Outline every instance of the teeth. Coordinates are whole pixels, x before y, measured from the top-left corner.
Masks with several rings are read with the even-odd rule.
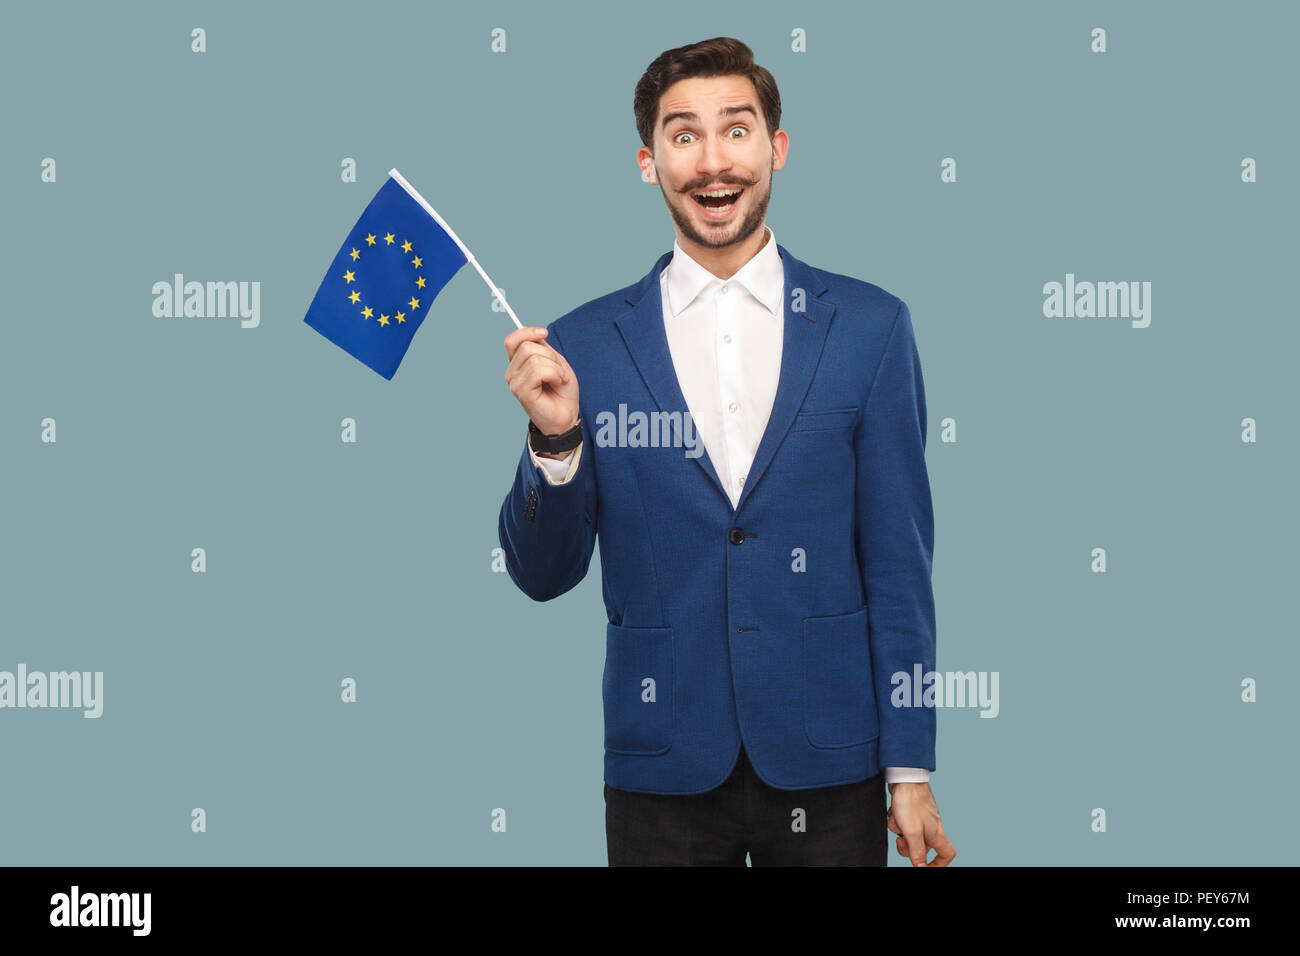
[[[696,196],[717,198],[727,196],[738,195],[742,190],[741,189],[729,189],[713,190],[697,192]]]

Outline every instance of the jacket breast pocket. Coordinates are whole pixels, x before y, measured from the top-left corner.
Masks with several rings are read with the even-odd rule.
[[[674,727],[674,668],[672,627],[628,627],[607,623],[606,654],[603,676],[603,697],[606,750],[617,753],[649,755],[666,752],[671,745]]]
[[[791,429],[798,431],[815,430],[830,430],[847,428],[856,421],[859,409],[853,406],[843,408],[815,411],[803,411],[797,414]]]
[[[879,729],[868,634],[867,608],[841,615],[805,618],[803,622],[804,700],[805,729],[809,742],[815,747],[836,748],[853,746],[869,742],[878,736]]]

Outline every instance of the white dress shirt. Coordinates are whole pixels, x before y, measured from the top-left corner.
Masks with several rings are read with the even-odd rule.
[[[735,508],[770,415],[780,374],[784,318],[784,270],[773,232],[768,226],[766,244],[728,280],[719,279],[685,253],[676,241],[672,258],[659,277],[667,339],[678,382],[700,439]],[[539,458],[529,447],[531,458],[550,484],[566,484],[576,470],[582,451],[581,444],[564,459]],[[886,767],[885,782],[928,782],[930,772],[927,768]]]

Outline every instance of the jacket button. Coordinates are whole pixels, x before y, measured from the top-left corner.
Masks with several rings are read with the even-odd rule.
[[[732,544],[738,545],[742,543],[745,537],[745,532],[740,527],[733,527],[729,533],[729,539]]]

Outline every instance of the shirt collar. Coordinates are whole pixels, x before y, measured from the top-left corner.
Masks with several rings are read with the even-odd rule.
[[[782,317],[782,307],[784,272],[774,233],[770,228],[765,226],[768,236],[767,243],[726,282],[740,284],[774,316]],[[690,305],[708,285],[722,281],[685,253],[679,243],[675,240],[673,256],[665,270],[669,308],[674,316]]]

